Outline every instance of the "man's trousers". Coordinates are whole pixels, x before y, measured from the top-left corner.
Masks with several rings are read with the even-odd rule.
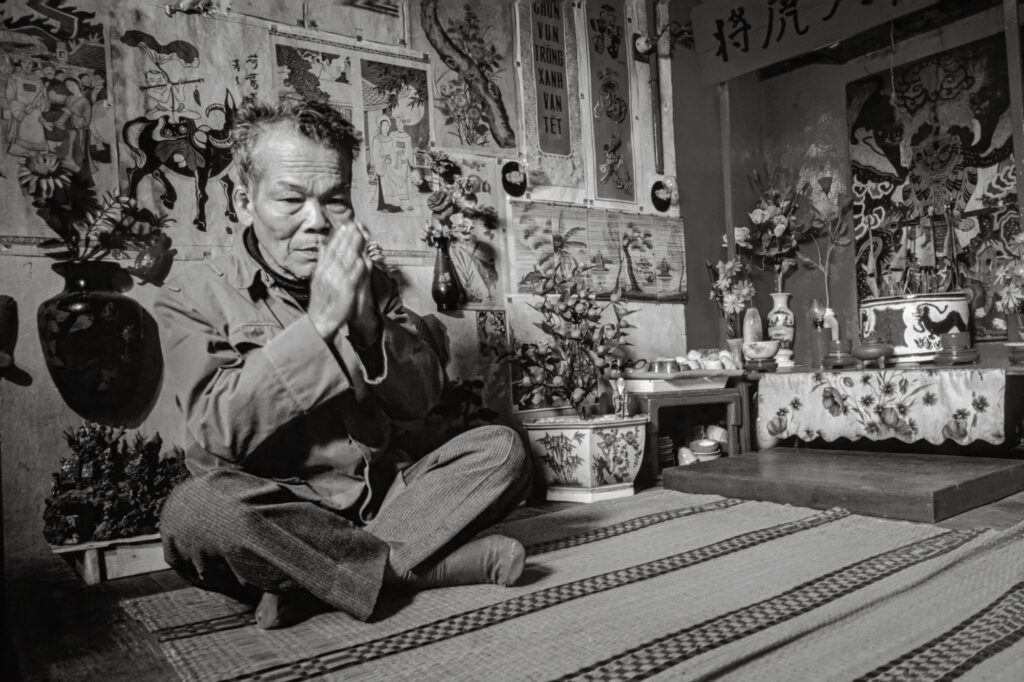
[[[444,556],[483,529],[504,518],[522,499],[529,485],[529,466],[518,433],[503,426],[486,426],[459,435],[397,475],[375,518],[362,528],[335,509],[297,495],[285,485],[235,469],[219,469],[183,482],[170,495],[162,512],[161,525],[166,562],[191,584],[253,603],[265,592],[277,593],[301,588],[332,606],[365,621],[371,615],[382,587],[389,551],[394,572],[401,575],[431,560]]]

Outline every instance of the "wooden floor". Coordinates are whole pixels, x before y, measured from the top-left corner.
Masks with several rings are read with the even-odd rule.
[[[5,660],[3,680],[117,681],[147,682],[178,679],[161,652],[158,643],[118,607],[119,600],[185,587],[184,583],[170,571],[122,579],[95,586],[85,586],[62,561],[55,556],[34,570],[31,576],[10,581],[6,586],[7,621],[4,630],[9,635],[17,667]],[[1024,496],[1022,492],[935,524],[950,529],[988,528],[1004,529],[1024,520]],[[520,515],[527,516],[568,507],[568,502],[519,509]]]

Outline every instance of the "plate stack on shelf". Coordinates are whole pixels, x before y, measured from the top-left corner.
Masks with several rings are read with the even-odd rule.
[[[670,436],[658,436],[658,458],[660,469],[676,466],[676,455],[675,446],[673,440]]]

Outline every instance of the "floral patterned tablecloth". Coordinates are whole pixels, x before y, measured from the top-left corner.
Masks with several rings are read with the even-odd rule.
[[[909,442],[924,440],[937,444],[948,440],[963,444],[979,440],[997,444],[1004,442],[1004,416],[1005,372],[999,369],[952,368],[863,370],[778,373],[762,375],[758,390],[758,443],[764,444],[793,435],[804,441],[820,438],[830,442],[839,438],[880,440],[894,438]]]

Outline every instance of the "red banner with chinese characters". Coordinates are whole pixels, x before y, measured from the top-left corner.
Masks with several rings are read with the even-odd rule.
[[[699,62],[706,82],[722,82],[780,61],[833,44],[870,28],[934,4],[935,0],[710,0],[695,7],[691,16]]]

